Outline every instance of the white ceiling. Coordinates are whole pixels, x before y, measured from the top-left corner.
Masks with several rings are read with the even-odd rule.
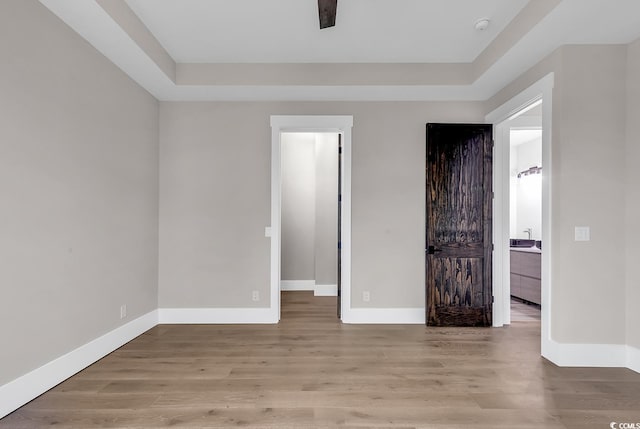
[[[640,0],[339,0],[336,27],[319,31],[316,0],[39,0],[49,9],[159,100],[485,100],[558,47],[568,44],[625,44],[640,38]],[[492,22],[484,33],[473,29],[476,20],[487,17]],[[354,67],[353,63],[368,63],[365,68]],[[220,63],[237,63],[230,68]]]
[[[317,0],[125,0],[131,8],[177,62],[189,63],[228,62],[285,62],[471,62],[526,4],[528,0],[339,0],[335,27],[319,30]],[[492,24],[484,31],[476,31],[473,24],[481,18],[490,18]]]
[[[512,129],[510,132],[510,143],[511,147],[515,147],[532,141],[541,139],[542,133],[542,129]]]

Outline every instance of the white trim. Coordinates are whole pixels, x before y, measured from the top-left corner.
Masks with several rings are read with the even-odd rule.
[[[640,373],[640,349],[630,346],[626,346],[626,367],[636,372]]]
[[[510,238],[510,177],[509,173],[510,165],[510,131],[516,129],[543,129],[540,125],[541,118],[529,117],[517,117],[509,119],[494,125],[493,180],[494,199],[493,208],[493,236],[494,247],[492,272],[493,278],[494,309],[493,316],[493,327],[499,327],[511,324],[510,263],[510,249],[507,244]],[[540,104],[543,96],[539,95],[537,100],[530,105]]]
[[[319,285],[315,285],[314,292],[314,296],[337,296],[337,285],[335,284],[317,284]]]
[[[640,373],[640,349],[627,345],[605,344],[575,344],[559,343],[553,340],[549,340],[546,345],[546,353],[545,357],[558,366],[567,367],[625,367],[636,372]]]
[[[426,318],[425,308],[352,308],[347,318],[343,317],[342,319],[344,323],[357,324],[425,324]]]
[[[161,308],[157,311],[159,315],[158,319],[160,324],[273,324],[279,321],[273,317],[273,311],[269,308]]]
[[[353,116],[308,116],[302,115],[284,116],[272,115],[270,120],[272,131],[271,184],[271,251],[270,302],[271,318],[277,322],[280,318],[280,283],[281,267],[280,263],[281,241],[281,144],[280,137],[282,132],[334,132],[341,133],[343,137],[342,176],[342,211],[341,230],[342,234],[341,289],[341,312],[343,320],[348,317],[351,310],[351,152],[352,145],[351,132],[353,124]]]
[[[627,363],[627,351],[628,347],[624,345],[606,344],[579,344],[559,343],[550,339],[547,349],[548,356],[544,356],[556,365],[564,367],[625,367]]]
[[[551,326],[553,322],[551,316],[552,298],[551,294],[552,282],[552,229],[551,218],[552,208],[551,204],[552,180],[552,117],[554,73],[550,73],[486,116],[486,121],[495,125],[497,130],[495,134],[495,149],[498,157],[505,163],[503,153],[505,146],[503,136],[504,132],[500,125],[513,115],[542,97],[542,164],[544,168],[542,178],[542,240],[543,244],[541,286],[541,354],[555,363],[558,356],[553,352],[556,348],[551,338]],[[503,191],[497,196],[494,205],[497,209],[494,215],[498,215],[501,223],[494,223],[494,257],[502,261],[502,268],[506,265],[506,258],[509,235],[508,214],[505,218],[509,205],[508,194]],[[496,276],[494,271],[494,295],[500,298],[499,304],[493,307],[495,321],[504,323],[508,319],[506,315],[510,310],[507,302],[510,295],[509,284],[505,279],[504,273]],[[508,167],[500,170],[494,169],[494,183],[503,183],[508,180]],[[495,323],[494,326],[503,326]]]
[[[280,280],[280,291],[311,291],[315,290],[315,280]]]
[[[510,160],[510,127],[503,122],[494,126],[493,181],[494,200],[493,205],[493,242],[494,246],[492,271],[494,303],[493,310],[493,327],[500,327],[511,323],[510,312],[510,248],[505,244],[509,241],[510,203],[510,180],[509,176]]]
[[[0,418],[5,416],[102,358],[158,324],[158,312],[154,310],[87,343],[6,384],[0,386]]]
[[[271,120],[272,134],[271,176],[271,223],[270,228],[271,232],[270,267],[270,308],[273,316],[278,322],[280,318],[280,293],[281,267],[280,263],[281,253],[281,151],[281,144],[280,140],[281,128],[274,125],[274,120],[272,116]]]
[[[504,121],[521,111],[531,104],[538,100],[545,90],[552,89],[554,84],[554,73],[551,72],[511,99],[485,116],[486,121],[489,123],[499,123]],[[543,104],[545,101],[543,98]]]

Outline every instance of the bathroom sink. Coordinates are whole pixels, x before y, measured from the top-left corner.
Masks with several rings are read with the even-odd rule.
[[[523,239],[510,239],[510,247],[523,248],[533,247],[537,244],[535,240]]]

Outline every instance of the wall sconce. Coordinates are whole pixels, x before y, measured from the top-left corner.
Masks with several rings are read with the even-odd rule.
[[[518,179],[522,177],[522,176],[526,176],[536,174],[541,174],[542,168],[542,167],[533,166],[528,169],[518,173],[517,176]]]

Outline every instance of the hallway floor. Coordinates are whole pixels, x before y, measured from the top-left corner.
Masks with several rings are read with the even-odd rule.
[[[517,299],[511,298],[511,318],[512,322],[525,322],[529,321],[534,322],[540,322],[541,318],[541,310],[540,306],[533,304],[524,303]]]

